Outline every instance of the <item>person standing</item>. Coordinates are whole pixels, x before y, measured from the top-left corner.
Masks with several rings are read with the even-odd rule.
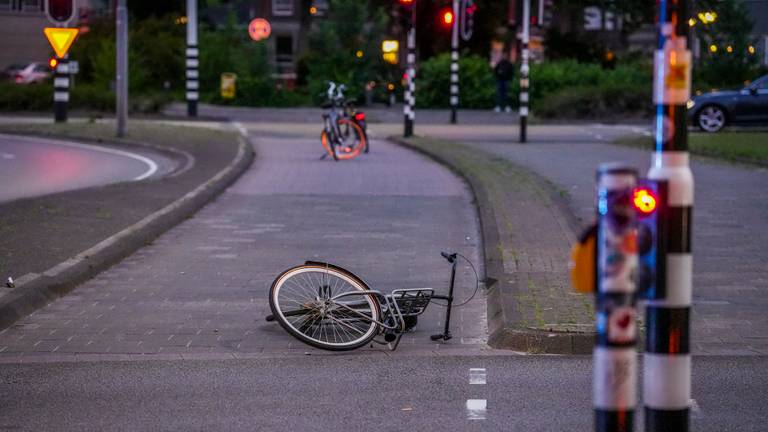
[[[513,77],[514,70],[512,65],[508,58],[508,54],[505,50],[500,59],[496,64],[494,68],[494,74],[496,81],[496,96],[497,100],[494,112],[501,112],[502,108],[507,112],[511,111],[508,98],[508,86],[509,82]]]

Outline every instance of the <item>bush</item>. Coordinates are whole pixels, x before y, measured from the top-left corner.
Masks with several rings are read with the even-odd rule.
[[[460,103],[462,108],[488,108],[494,106],[495,84],[491,69],[486,60],[476,56],[462,56],[459,61],[460,93]],[[450,71],[450,55],[446,53],[432,58],[422,63],[416,77],[417,94],[416,101],[418,107],[449,107]]]
[[[644,86],[634,87],[612,84],[600,85],[578,86],[564,89],[546,96],[533,108],[533,112],[541,117],[588,118],[613,118],[623,115],[650,115],[653,110],[650,87]]]
[[[569,100],[582,108],[576,110],[564,109],[563,114],[573,111],[584,116],[595,110],[613,109],[628,112],[644,111],[646,106],[650,107],[650,97],[652,81],[652,71],[650,65],[641,63],[621,64],[612,69],[605,69],[595,64],[583,64],[572,60],[532,64],[530,74],[530,92],[532,111],[539,113],[539,106],[549,115],[557,115],[557,107],[569,108],[564,105]],[[483,59],[475,56],[465,56],[460,59],[460,103],[462,108],[488,108],[495,105],[495,83],[490,65]],[[421,107],[449,107],[450,59],[449,54],[442,54],[422,63],[417,78],[417,105]],[[511,106],[518,106],[519,78],[517,74],[510,83],[509,97]]]
[[[53,111],[53,87],[50,81],[42,84],[32,85],[19,85],[11,83],[0,83],[0,111]],[[111,112],[115,111],[115,95],[113,91],[104,90],[99,86],[88,84],[77,84],[70,92],[69,109],[90,111]],[[129,110],[134,113],[152,113],[157,112],[166,104],[172,100],[171,95],[167,93],[157,92],[137,95],[129,94]]]

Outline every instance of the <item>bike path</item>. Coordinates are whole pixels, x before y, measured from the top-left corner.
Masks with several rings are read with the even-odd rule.
[[[448,284],[449,266],[438,254],[443,250],[457,250],[479,265],[478,224],[469,193],[455,175],[421,156],[385,142],[373,141],[371,153],[348,163],[320,160],[321,148],[316,137],[273,138],[260,134],[254,137],[258,162],[225,193],[193,217],[118,264],[0,334],[0,362],[118,359],[159,355],[177,359],[210,355],[226,358],[241,354],[277,355],[288,352],[316,352],[289,336],[278,324],[263,321],[269,310],[267,296],[270,283],[280,271],[308,259],[326,260],[345,267],[360,275],[375,289],[386,291],[403,287],[434,287],[441,291]],[[440,330],[442,308],[432,305],[414,332],[407,335],[400,349],[431,350],[485,347],[485,300],[481,292],[468,306],[454,310],[453,327],[454,338],[447,346],[431,342],[427,336]],[[456,298],[463,299],[470,293],[468,269],[462,268]],[[368,351],[386,352],[378,346]]]

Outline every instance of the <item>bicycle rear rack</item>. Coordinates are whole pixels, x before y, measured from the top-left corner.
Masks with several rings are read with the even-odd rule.
[[[434,294],[434,289],[430,288],[412,288],[408,289],[397,289],[392,291],[391,296],[397,306],[397,309],[403,317],[413,316],[417,316],[423,313],[428,305]]]

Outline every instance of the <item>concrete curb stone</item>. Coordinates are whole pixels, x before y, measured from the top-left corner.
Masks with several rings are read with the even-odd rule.
[[[86,250],[66,260],[36,276],[30,276],[18,281],[14,290],[0,298],[0,330],[8,327],[18,320],[71,291],[78,285],[94,276],[134,252],[166,231],[189,217],[221,193],[241,175],[253,162],[255,154],[247,139],[241,136],[236,156],[229,164],[205,182],[168,205]],[[158,148],[147,143],[147,147]]]

